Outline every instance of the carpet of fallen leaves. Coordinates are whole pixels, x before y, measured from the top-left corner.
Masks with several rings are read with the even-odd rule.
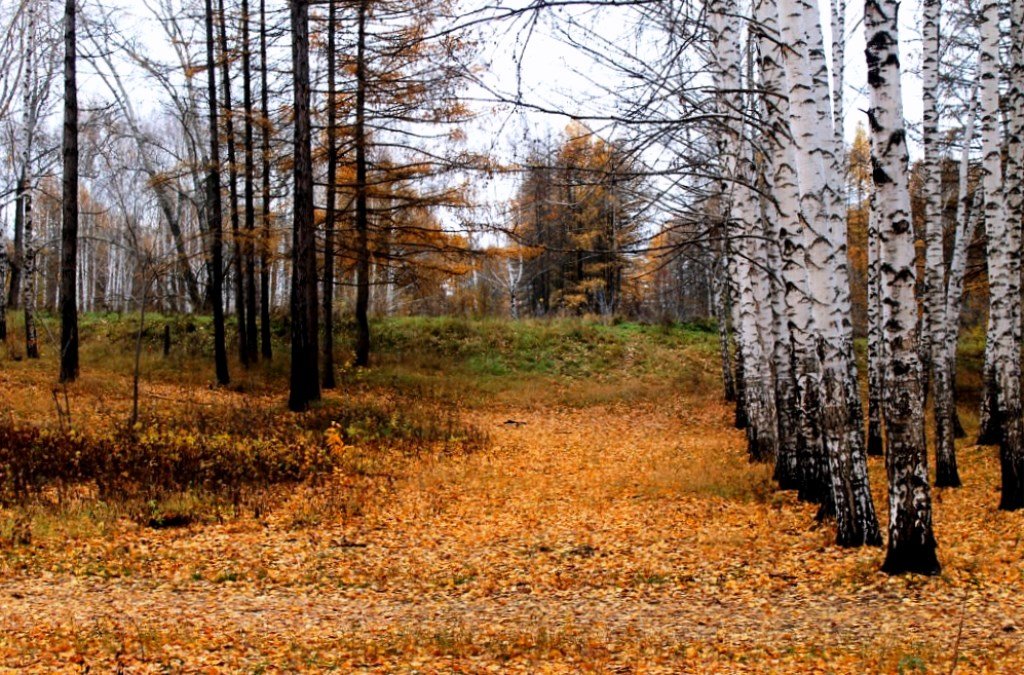
[[[772,489],[768,468],[747,463],[742,433],[729,428],[729,409],[712,397],[679,396],[673,399],[554,408],[476,407],[465,415],[491,435],[491,448],[471,455],[418,457],[393,478],[379,483],[360,509],[345,517],[300,523],[293,516],[315,499],[346,499],[346,478],[326,487],[296,489],[289,502],[264,515],[156,531],[124,518],[97,528],[60,526],[0,547],[0,671],[259,672],[318,670],[393,672],[838,672],[1024,672],[1024,514],[997,512],[997,467],[992,448],[961,447],[963,489],[936,492],[935,514],[944,572],[936,579],[879,575],[882,549],[843,550],[832,545],[830,527],[814,523],[814,509]],[[871,460],[876,505],[884,518],[883,465]]]

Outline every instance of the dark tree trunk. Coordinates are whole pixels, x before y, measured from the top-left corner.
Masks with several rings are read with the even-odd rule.
[[[0,240],[0,342],[7,340],[7,283],[9,279],[10,263],[5,240]]]
[[[962,439],[967,437],[967,433],[963,426],[959,415],[957,406],[954,404],[952,411],[952,419],[954,438],[957,439]],[[953,384],[955,390],[955,383],[954,385]]]
[[[60,285],[61,340],[60,382],[77,380],[79,369],[79,340],[77,306],[78,193],[79,160],[78,137],[78,114],[76,68],[76,0],[66,0],[65,7],[64,119],[63,136],[63,173],[61,274]]]
[[[745,379],[743,376],[743,359],[742,350],[734,348],[735,353],[734,364],[735,369],[733,378],[734,384],[735,403],[734,412],[734,426],[738,429],[746,429],[749,424],[747,413],[746,400],[746,392]]]
[[[243,101],[244,113],[244,221],[245,235],[243,244],[245,288],[245,332],[248,360],[255,363],[258,359],[257,301],[255,274],[255,247],[254,145],[253,112],[252,89],[249,0],[241,0],[242,42]]]
[[[336,69],[336,6],[334,0],[329,0],[328,21],[328,53],[327,146],[328,168],[326,196],[325,234],[323,276],[323,389],[332,389],[336,386],[334,368],[334,312],[333,308],[334,288],[334,235],[336,212],[337,172],[337,147],[336,136],[337,132]]]
[[[223,255],[221,194],[219,158],[219,144],[216,78],[216,64],[214,56],[214,41],[212,0],[205,0],[206,41],[209,108],[210,159],[206,183],[207,200],[206,207],[207,229],[210,237],[211,273],[210,293],[213,313],[215,364],[217,382],[222,385],[228,384],[230,380],[228,368],[223,300]]]
[[[997,385],[995,381],[995,368],[986,357],[983,369],[983,390],[977,444],[982,445],[998,445],[1003,435],[1002,421],[998,412]]]
[[[357,278],[356,313],[357,328],[355,362],[358,367],[368,366],[371,343],[368,317],[370,278],[369,224],[367,197],[367,142],[365,124],[367,76],[365,58],[367,0],[362,0],[358,6],[356,72],[357,83],[355,120],[356,182]]]
[[[270,145],[271,127],[269,113],[268,51],[267,44],[266,0],[260,0],[260,45],[261,77],[261,142],[262,146],[261,179],[261,220],[262,228],[260,244],[260,337],[262,358],[272,359],[271,320],[270,314],[271,216],[271,174]]]
[[[289,408],[294,411],[306,410],[311,402],[320,399],[320,387],[318,367],[318,319],[316,258],[311,147],[309,59],[308,0],[290,0],[292,37],[292,52],[294,87],[294,192],[291,309],[291,385]]]
[[[237,159],[231,86],[230,61],[228,46],[224,0],[218,0],[219,10],[219,42],[222,79],[222,89],[229,185],[229,211],[234,249],[231,260],[232,264],[238,339],[239,358],[244,367],[249,365],[249,352],[247,343],[245,309],[242,242],[240,232]]]

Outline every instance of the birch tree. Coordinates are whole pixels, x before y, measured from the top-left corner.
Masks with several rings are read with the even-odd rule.
[[[778,444],[778,424],[771,364],[769,359],[771,322],[765,325],[761,311],[765,301],[764,294],[759,288],[763,271],[757,263],[764,260],[756,244],[761,240],[758,198],[752,189],[755,174],[751,148],[746,139],[744,121],[746,109],[739,75],[743,64],[740,46],[741,27],[739,9],[733,2],[726,0],[711,4],[709,16],[712,44],[713,75],[718,99],[717,110],[723,121],[722,204],[727,236],[738,252],[730,261],[737,286],[735,330],[742,358],[742,378],[745,397],[749,453],[752,459],[774,461]]]
[[[39,128],[42,105],[48,90],[47,78],[41,75],[38,68],[39,33],[38,28],[38,6],[31,2],[26,4],[22,47],[24,60],[21,138],[21,166],[17,190],[18,210],[16,216],[16,241],[21,234],[22,243],[20,253],[16,242],[16,254],[20,258],[18,270],[23,277],[20,299],[24,316],[26,356],[31,359],[40,358],[36,322],[36,250],[32,207],[34,184],[35,143]],[[12,293],[18,290],[12,285]]]
[[[1000,123],[999,3],[994,0],[988,0],[982,5],[980,22],[981,48],[979,52],[981,129],[985,225],[988,244],[987,254],[990,298],[987,354],[992,363],[987,384],[995,405],[990,411],[998,423],[1002,480],[1001,509],[1012,510],[1024,507],[1024,450],[1022,446],[1021,389],[1020,233],[1020,214],[1009,214],[1003,174]]]
[[[948,388],[949,402],[942,405],[948,406],[955,427],[956,411],[952,398],[956,372],[956,341],[959,335],[959,318],[964,301],[964,277],[967,270],[967,254],[980,220],[981,210],[976,203],[976,196],[969,193],[968,184],[971,162],[971,149],[978,112],[978,87],[976,83],[971,92],[967,121],[964,128],[964,144],[957,174],[956,213],[952,256],[949,261],[949,277],[946,283],[946,324],[944,328],[942,353],[947,363],[950,383]],[[950,452],[950,446],[936,445],[936,483],[940,484],[940,473],[949,472],[958,475],[956,468],[956,455]]]
[[[873,217],[877,219],[881,256],[881,295],[887,310],[884,331],[886,354],[884,410],[888,442],[886,464],[889,487],[889,507],[888,548],[882,571],[892,574],[911,572],[933,575],[941,571],[935,553],[924,424],[924,407],[918,350],[915,246],[910,205],[908,158],[903,117],[898,46],[898,2],[891,0],[868,0],[865,4],[866,53],[870,104],[868,115],[871,132],[872,162],[875,189],[872,198]]]
[[[824,462],[820,433],[818,394],[820,366],[815,345],[815,330],[806,267],[806,255],[796,163],[796,155],[789,124],[790,111],[778,32],[777,6],[774,0],[762,0],[755,5],[755,23],[770,145],[768,170],[770,179],[772,238],[778,242],[778,261],[771,264],[769,268],[780,270],[782,289],[777,295],[781,300],[781,323],[785,324],[784,335],[780,329],[779,343],[789,342],[789,353],[776,355],[779,418],[789,415],[790,432],[780,423],[781,438],[775,476],[781,488],[799,488],[802,498],[817,502],[825,500],[820,488],[825,485],[821,473]],[[788,357],[791,368],[779,361]]]
[[[828,74],[824,54],[818,3],[805,0],[782,0],[779,4],[779,21],[782,43],[787,45],[784,61],[801,207],[805,223],[805,262],[821,367],[819,395],[821,430],[825,452],[831,497],[837,521],[837,543],[849,546],[880,543],[881,538],[868,484],[867,466],[860,430],[853,422],[851,396],[857,389],[848,381],[853,371],[849,351],[849,290],[842,290],[845,278],[845,246],[839,242],[846,229],[837,232],[836,206],[841,200],[841,161],[834,156],[837,148],[832,110],[822,92],[828,91]]]
[[[936,487],[959,487],[960,481],[955,460],[952,406],[952,375],[949,370],[950,362],[944,355],[944,335],[948,329],[946,310],[947,300],[945,279],[944,228],[940,204],[939,119],[938,98],[940,47],[940,0],[925,0],[922,5],[923,41],[922,78],[923,84],[923,156],[921,167],[924,174],[923,197],[926,248],[924,298],[925,312],[922,323],[924,334],[920,340],[925,366],[930,367],[936,450]]]

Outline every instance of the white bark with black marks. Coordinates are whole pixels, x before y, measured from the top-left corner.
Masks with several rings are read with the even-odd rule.
[[[886,356],[884,410],[888,444],[886,463],[889,486],[889,540],[883,571],[891,574],[913,572],[932,575],[941,571],[935,552],[924,423],[924,407],[917,339],[916,256],[910,202],[908,157],[903,116],[898,47],[898,3],[894,0],[868,0],[865,4],[866,55],[868,71],[872,167],[875,188],[872,198],[872,210],[877,222],[881,252],[881,296],[887,309],[884,325]]]
[[[949,370],[949,360],[943,357],[944,337],[947,331],[945,275],[944,226],[941,210],[941,167],[939,147],[938,73],[940,56],[940,0],[924,0],[922,6],[923,58],[922,69],[923,91],[923,149],[922,170],[924,174],[923,194],[926,247],[924,297],[925,314],[922,321],[921,352],[925,366],[930,367],[936,450],[936,487],[957,487],[961,484],[955,458],[953,421],[952,374]],[[928,371],[922,370],[922,377],[926,376]]]
[[[773,374],[768,356],[771,352],[771,325],[764,326],[765,313],[771,311],[766,289],[759,199],[752,187],[755,174],[751,147],[745,138],[743,117],[746,109],[740,75],[743,65],[739,8],[730,0],[713,2],[709,10],[709,22],[713,44],[713,76],[717,93],[718,111],[724,126],[722,140],[725,153],[723,190],[727,235],[735,251],[729,263],[736,272],[734,277],[737,289],[735,330],[742,358],[742,374],[749,453],[753,461],[774,461],[777,452],[778,432]]]
[[[788,46],[784,59],[790,110],[790,126],[794,139],[801,208],[806,223],[805,244],[808,283],[822,367],[819,392],[821,432],[828,462],[829,484],[837,522],[837,543],[849,546],[880,543],[881,538],[868,484],[867,466],[860,429],[852,423],[850,394],[856,395],[849,382],[852,369],[847,348],[849,324],[848,290],[843,290],[846,269],[845,246],[837,235],[836,205],[841,201],[843,177],[839,170],[842,162],[835,156],[837,147],[831,107],[820,92],[829,90],[818,4],[807,0],[782,0],[779,5],[779,22],[782,42]]]
[[[1020,220],[1009,213],[1003,173],[1000,122],[999,3],[989,0],[983,5],[980,25],[981,47],[979,54],[983,185],[985,196],[985,221],[988,246],[990,344],[985,351],[991,362],[991,375],[988,383],[995,405],[993,413],[1001,431],[999,439],[1002,480],[1001,509],[1012,510],[1024,507],[1024,449],[1022,443],[1021,395],[1020,382],[1021,317],[1020,298]]]
[[[765,93],[765,110],[770,142],[766,174],[770,187],[766,191],[772,198],[768,205],[769,220],[773,226],[769,237],[776,243],[771,250],[770,269],[779,271],[781,289],[776,293],[780,343],[785,349],[778,349],[775,357],[780,426],[780,444],[775,476],[781,487],[798,489],[803,500],[820,502],[824,496],[814,491],[824,483],[821,475],[812,473],[818,468],[823,451],[819,429],[817,394],[820,387],[820,365],[815,344],[815,331],[807,274],[803,224],[800,212],[800,197],[796,164],[796,153],[789,127],[790,113],[777,18],[778,8],[775,0],[761,0],[755,4],[755,22],[762,80]]]

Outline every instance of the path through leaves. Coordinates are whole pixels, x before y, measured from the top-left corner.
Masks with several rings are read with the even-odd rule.
[[[742,434],[728,428],[728,408],[704,398],[569,408],[477,410],[467,414],[492,435],[492,448],[474,455],[420,459],[344,517],[296,522],[304,500],[325,497],[303,489],[271,516],[157,531],[122,521],[111,531],[36,538],[32,544],[6,547],[0,565],[0,663],[7,668],[126,670],[130,672],[270,672],[323,669],[414,672],[951,672],[957,657],[959,672],[1021,672],[1024,614],[1021,515],[995,511],[995,461],[988,449],[963,449],[965,490],[938,492],[936,515],[945,575],[937,579],[889,578],[877,573],[882,550],[838,550],[828,527],[814,525],[814,509],[772,490],[768,468],[747,464]],[[880,463],[871,466],[880,511],[884,512]],[[326,493],[331,500],[347,499],[343,484]]]

